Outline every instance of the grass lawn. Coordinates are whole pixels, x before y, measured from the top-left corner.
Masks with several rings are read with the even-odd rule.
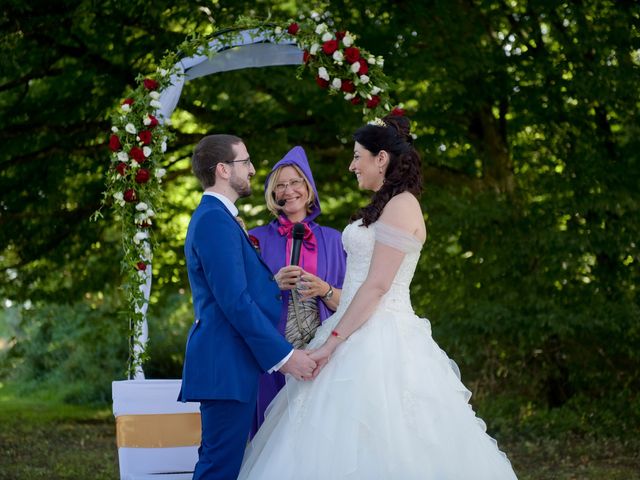
[[[110,409],[65,405],[48,398],[33,398],[21,399],[10,389],[0,385],[0,480],[63,479],[102,480],[118,478],[117,451],[115,441],[115,424]],[[531,441],[515,438],[499,442],[501,449],[508,453],[520,480],[640,480],[640,437],[628,440],[581,438],[568,436],[561,438],[547,438]]]

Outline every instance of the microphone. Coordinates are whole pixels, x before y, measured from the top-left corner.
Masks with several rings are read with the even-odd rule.
[[[286,204],[286,200],[285,199],[281,199],[276,202],[278,206],[282,207]]]
[[[300,254],[302,242],[305,234],[305,229],[304,224],[300,223],[296,223],[293,227],[292,234],[292,245],[291,254],[290,265],[298,265],[299,263]]]

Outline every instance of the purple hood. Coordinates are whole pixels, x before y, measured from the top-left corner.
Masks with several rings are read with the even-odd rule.
[[[300,169],[307,179],[315,195],[315,199],[314,203],[311,207],[311,213],[308,214],[304,220],[304,222],[310,222],[320,215],[321,211],[320,202],[314,179],[311,172],[307,157],[304,150],[301,146],[295,146],[279,161],[275,164],[270,173],[266,177],[264,186],[266,191],[267,185],[270,178],[274,171],[283,166],[294,165]]]

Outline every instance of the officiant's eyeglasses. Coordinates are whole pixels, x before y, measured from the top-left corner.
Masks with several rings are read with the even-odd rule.
[[[296,189],[302,187],[304,184],[304,179],[300,178],[295,178],[288,181],[289,182],[277,183],[275,186],[275,190],[277,193],[281,193],[285,191],[288,185],[292,189]]]

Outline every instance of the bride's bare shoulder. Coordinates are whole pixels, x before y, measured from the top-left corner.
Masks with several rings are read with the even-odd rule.
[[[409,192],[403,192],[390,199],[384,208],[379,220],[390,225],[412,233],[421,233],[424,228],[424,219],[420,204],[417,198]]]

